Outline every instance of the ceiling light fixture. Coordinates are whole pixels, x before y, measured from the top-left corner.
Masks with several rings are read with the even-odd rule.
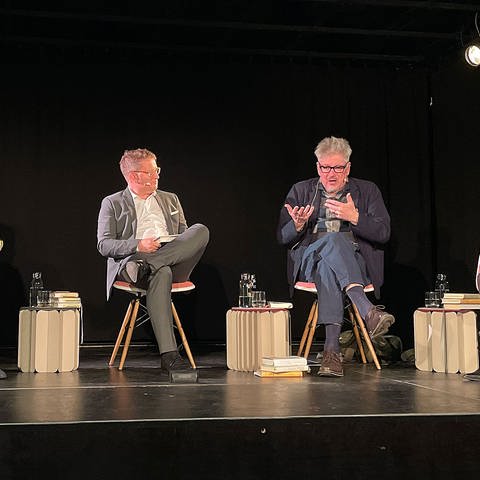
[[[478,67],[480,64],[480,38],[468,45],[465,50],[465,58],[468,64],[474,67]],[[475,17],[475,25],[477,32],[480,37],[480,33],[477,22],[478,16],[478,12],[476,12]]]

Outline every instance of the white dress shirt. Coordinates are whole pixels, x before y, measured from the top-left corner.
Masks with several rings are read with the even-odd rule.
[[[156,192],[153,193],[145,199],[141,198],[130,189],[129,190],[132,195],[135,207],[137,218],[136,239],[141,239],[153,237],[155,238],[169,234],[166,224],[164,215],[156,198]]]

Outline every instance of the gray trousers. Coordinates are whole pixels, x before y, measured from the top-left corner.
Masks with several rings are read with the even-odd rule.
[[[364,259],[349,237],[340,232],[328,233],[308,246],[303,255],[299,276],[301,280],[315,283],[318,297],[318,323],[327,324],[335,323],[339,324],[343,323],[344,301],[344,290],[347,285],[355,283],[366,286],[369,282]]]
[[[146,304],[160,353],[176,350],[177,346],[173,329],[173,321],[171,303],[171,287],[173,282],[181,282],[189,280],[190,274],[200,259],[209,241],[209,232],[207,227],[201,224],[195,224],[190,227],[173,241],[162,246],[155,252],[149,253],[137,252],[129,260],[142,260],[148,264],[151,271],[148,281]]]

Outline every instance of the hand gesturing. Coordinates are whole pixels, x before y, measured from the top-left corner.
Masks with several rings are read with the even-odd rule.
[[[288,204],[284,204],[295,225],[296,230],[299,232],[302,230],[307,221],[308,221],[314,210],[314,206],[308,205],[300,207],[298,206],[293,207]]]

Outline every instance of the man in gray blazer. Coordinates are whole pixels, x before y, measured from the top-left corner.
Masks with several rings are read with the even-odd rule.
[[[103,199],[98,217],[97,246],[100,253],[107,258],[107,301],[110,296],[113,283],[118,279],[147,285],[146,304],[161,356],[161,367],[168,371],[189,368],[189,364],[179,355],[173,330],[171,303],[171,283],[187,281],[193,269],[200,259],[207,245],[209,238],[209,230],[203,225],[198,223],[188,228],[178,195],[157,189],[160,170],[156,162],[156,156],[147,149],[126,150],[120,161],[120,168],[128,186],[125,190],[113,194]]]

